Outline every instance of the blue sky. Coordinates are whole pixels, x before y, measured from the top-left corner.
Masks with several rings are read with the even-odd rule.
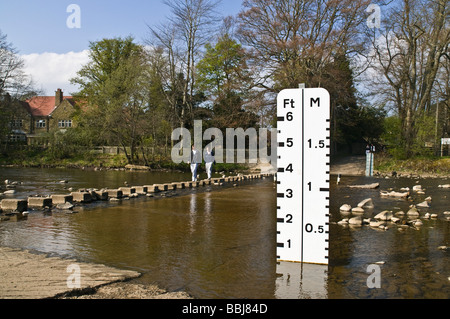
[[[133,35],[138,43],[147,36],[148,29],[146,24],[153,25],[163,21],[170,13],[170,9],[160,0],[77,0],[16,0],[12,1],[0,0],[0,29],[3,33],[8,35],[8,40],[14,44],[21,54],[40,53],[46,52],[63,53],[71,51],[81,51],[87,48],[90,41],[94,41],[109,37]],[[81,28],[68,28],[66,22],[71,13],[66,11],[69,4],[77,4],[81,10]],[[222,15],[234,15],[238,13],[241,7],[241,0],[223,0],[218,10]]]
[[[42,90],[44,94],[51,95],[57,88],[61,88],[66,92],[73,92],[77,89],[71,85],[68,80],[73,77],[82,65],[87,62],[87,51],[90,41],[96,41],[105,38],[133,36],[138,43],[142,43],[143,39],[149,34],[147,25],[154,26],[166,20],[170,13],[170,9],[160,0],[121,0],[16,0],[12,1],[0,0],[0,30],[7,35],[8,39],[18,51],[25,61],[25,71],[32,76],[37,88]],[[241,0],[222,0],[220,6],[217,11],[224,16],[237,14],[241,8]],[[66,22],[73,12],[67,12],[67,8],[72,4],[78,5],[80,12],[81,24],[80,28],[69,28]]]

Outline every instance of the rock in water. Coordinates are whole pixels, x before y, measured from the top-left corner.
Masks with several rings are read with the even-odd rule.
[[[423,201],[425,202],[422,202],[416,205],[416,207],[425,208],[431,207],[430,206],[428,202],[429,201]]]
[[[66,203],[59,204],[57,205],[57,209],[65,210],[69,210],[73,208],[75,206],[69,202],[64,202]]]
[[[410,217],[415,217],[419,216],[419,213],[415,207],[413,207],[407,212],[407,216]]]
[[[372,183],[374,184],[358,185],[350,185],[347,187],[354,188],[371,189],[374,189],[379,187],[379,183]]]
[[[390,211],[384,211],[380,213],[375,216],[374,218],[378,220],[382,220],[384,221],[391,220],[393,216],[393,213]]]
[[[368,198],[364,200],[357,204],[359,205],[356,206],[363,208],[372,208],[374,207],[373,202],[371,198]]]
[[[350,225],[357,226],[361,226],[362,224],[362,218],[359,216],[351,218],[350,218],[348,222]]]
[[[403,192],[405,193],[392,191],[391,192],[383,191],[381,193],[380,191],[380,196],[387,197],[405,198],[409,197],[409,192]]]
[[[343,204],[340,208],[341,211],[351,211],[352,208],[351,207],[349,204]]]
[[[364,213],[364,209],[360,207],[354,207],[356,208],[352,208],[351,211],[351,212],[356,214],[360,214]]]
[[[372,227],[378,227],[384,223],[382,221],[378,221],[372,220],[369,222],[369,226]]]

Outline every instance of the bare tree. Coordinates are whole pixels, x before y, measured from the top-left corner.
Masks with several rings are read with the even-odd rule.
[[[164,97],[170,109],[171,116],[170,120],[172,124],[183,124],[184,120],[183,113],[179,109],[183,107],[179,101],[179,92],[183,92],[181,91],[178,74],[182,72],[179,68],[178,58],[179,54],[176,45],[176,36],[175,27],[170,24],[158,26],[153,28],[149,27],[151,31],[151,38],[146,40],[146,42],[149,47],[147,54],[150,70],[153,70],[161,83],[162,88],[161,93]]]
[[[7,41],[7,36],[0,31],[0,141],[8,141],[4,138],[13,131],[13,127],[11,125],[12,121],[20,119],[18,115],[22,109],[19,99],[28,97],[37,93],[33,89],[33,84],[31,78],[23,72],[24,62],[18,54],[17,51],[12,44]],[[4,143],[3,151],[7,149],[8,143]]]
[[[19,56],[17,51],[12,44],[7,41],[7,36],[0,31],[0,96],[6,92],[15,97],[22,95],[30,89],[31,85],[31,78],[25,74],[23,70],[24,66],[24,62]]]
[[[413,146],[417,131],[416,122],[430,104],[432,91],[441,70],[443,61],[449,59],[448,51],[450,40],[450,27],[448,22],[449,14],[449,0],[403,0],[396,6],[392,7],[390,11],[384,14],[381,29],[373,31],[372,42],[372,69],[378,76],[373,77],[377,92],[383,95],[385,102],[391,104],[402,122],[401,132],[406,156],[413,155]]]
[[[292,87],[297,87],[299,83],[307,83],[311,85],[321,85],[323,80],[322,75],[326,65],[332,62],[336,53],[343,54],[350,54],[358,51],[362,45],[360,33],[362,23],[365,19],[365,10],[370,1],[364,0],[352,1],[345,0],[243,0],[244,9],[239,15],[240,27],[239,32],[241,41],[252,49],[255,62],[262,70],[259,86],[277,93],[281,88]]]
[[[151,37],[146,43],[163,50],[168,63],[165,74],[169,76],[172,89],[176,87],[175,83],[182,83],[181,90],[182,97],[179,117],[181,127],[193,121],[193,113],[196,75],[195,77],[195,66],[201,49],[207,42],[211,35],[212,27],[217,21],[214,9],[220,1],[202,0],[175,0],[169,1],[167,0],[163,2],[171,8],[171,15],[168,22],[158,27],[150,27]],[[174,96],[169,100],[173,108],[175,103]]]

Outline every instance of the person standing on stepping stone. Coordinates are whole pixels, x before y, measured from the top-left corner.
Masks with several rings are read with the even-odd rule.
[[[212,179],[211,178],[212,173],[212,169],[214,161],[215,161],[213,152],[208,149],[210,148],[206,148],[205,155],[204,154],[205,162],[205,166],[208,180]]]
[[[201,155],[199,151],[195,149],[195,147],[193,144],[192,147],[190,159],[190,165],[192,176],[192,181],[197,181],[197,175],[199,163],[201,162]]]

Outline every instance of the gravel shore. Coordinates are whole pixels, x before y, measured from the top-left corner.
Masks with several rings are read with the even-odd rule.
[[[97,264],[79,262],[74,260],[48,256],[44,254],[34,253],[24,250],[5,247],[0,247],[0,299],[95,299],[190,299],[191,297],[183,292],[177,292],[171,293],[152,285],[146,285],[131,283],[130,280],[137,278],[142,274],[135,271],[119,269]]]

